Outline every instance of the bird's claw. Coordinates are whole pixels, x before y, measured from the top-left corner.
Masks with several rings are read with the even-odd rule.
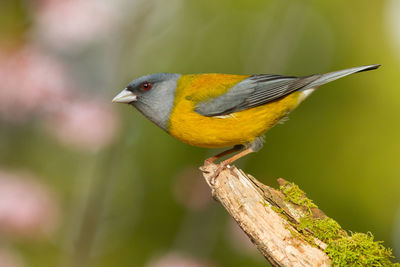
[[[202,166],[198,168],[204,173],[208,173],[211,172],[207,170],[205,165]]]
[[[227,167],[229,167],[229,165],[223,162],[221,162],[218,166],[216,170],[215,170],[210,178],[210,183],[213,187],[215,185],[216,181],[217,178],[222,171]]]
[[[207,170],[207,166],[212,165],[210,164],[215,164],[214,161],[214,159],[213,158],[209,158],[205,160],[204,159],[203,167],[202,165],[199,169],[204,173],[211,173],[209,172],[211,171]]]

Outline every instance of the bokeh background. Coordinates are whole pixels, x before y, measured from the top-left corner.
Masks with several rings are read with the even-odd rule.
[[[348,230],[371,233],[400,256],[400,0],[376,1],[288,1],[249,0],[245,1],[123,0],[4,0],[0,5],[0,265],[10,267],[37,266],[138,266],[157,267],[180,266],[198,267],[239,266],[266,266],[265,262],[221,206],[213,200],[198,170],[204,159],[218,151],[191,147],[173,139],[129,106],[111,104],[111,99],[133,79],[145,74],[159,72],[198,73],[211,72],[241,74],[268,73],[294,75],[307,75],[367,64],[383,64],[379,70],[354,75],[324,86],[290,115],[290,120],[267,133],[264,149],[239,161],[237,165],[267,184],[277,186],[276,178],[283,177],[300,185],[321,208]]]

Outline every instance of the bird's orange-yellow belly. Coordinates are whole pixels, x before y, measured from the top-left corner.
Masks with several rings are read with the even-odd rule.
[[[287,96],[264,105],[237,112],[230,115],[218,117],[206,117],[199,114],[194,111],[195,107],[193,102],[185,99],[178,102],[171,113],[168,130],[171,135],[182,142],[195,146],[213,148],[224,147],[251,142],[256,138],[263,135],[266,131],[272,127],[297,106],[299,102],[300,92],[295,92]]]

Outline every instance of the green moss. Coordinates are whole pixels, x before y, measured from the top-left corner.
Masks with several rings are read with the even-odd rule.
[[[345,232],[336,221],[328,217],[320,218],[314,218],[311,209],[317,207],[297,185],[288,182],[280,187],[281,192],[285,195],[285,200],[305,208],[310,213],[306,213],[299,219],[298,223],[288,220],[284,210],[278,207],[272,207],[273,210],[285,217],[293,228],[289,229],[294,237],[301,239],[309,243],[310,245],[315,246],[314,237],[328,244],[324,252],[331,258],[333,266],[393,266],[400,267],[400,263],[392,263],[390,258],[393,258],[391,250],[384,247],[381,242],[372,240],[374,239],[372,234],[355,233],[350,235]]]
[[[275,211],[275,212],[279,214],[283,214],[284,210],[283,209],[276,206],[271,206],[271,209]]]
[[[393,258],[391,250],[386,248],[381,243],[383,242],[373,241],[373,235],[371,234],[355,233],[350,236],[345,237],[335,240],[331,240],[328,244],[328,246],[325,251],[332,261],[332,266],[400,266],[398,263],[395,264],[390,261],[390,258]]]
[[[300,189],[296,184],[288,182],[281,186],[280,187],[281,192],[285,194],[285,200],[289,201],[297,205],[298,205],[305,207],[311,214],[311,208],[317,208],[317,206],[308,198],[306,196],[305,192]]]
[[[315,242],[314,243],[315,239],[311,234],[298,231],[296,228],[291,227],[287,227],[287,228],[290,232],[293,237],[298,239],[303,240],[309,244],[314,247],[318,247],[316,243]]]
[[[307,230],[311,232],[313,236],[320,240],[324,242],[329,242],[330,240],[334,240],[340,238],[344,235],[340,226],[336,221],[332,219],[327,217],[323,219],[315,219],[311,217],[302,217],[299,221],[298,229],[302,231]]]

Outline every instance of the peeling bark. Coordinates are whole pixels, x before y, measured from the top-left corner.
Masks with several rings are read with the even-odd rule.
[[[294,226],[306,211],[301,207],[288,202],[282,192],[261,183],[251,176],[232,166],[223,170],[218,176],[214,185],[210,181],[218,165],[212,164],[207,164],[201,168],[203,175],[213,194],[213,197],[221,203],[268,261],[274,266],[331,266],[330,259],[323,251],[327,244],[315,238],[312,245],[303,239]],[[312,213],[318,216],[324,217],[324,213],[316,208]],[[285,181],[280,178],[277,182],[284,183]],[[277,209],[282,212],[276,212]]]

